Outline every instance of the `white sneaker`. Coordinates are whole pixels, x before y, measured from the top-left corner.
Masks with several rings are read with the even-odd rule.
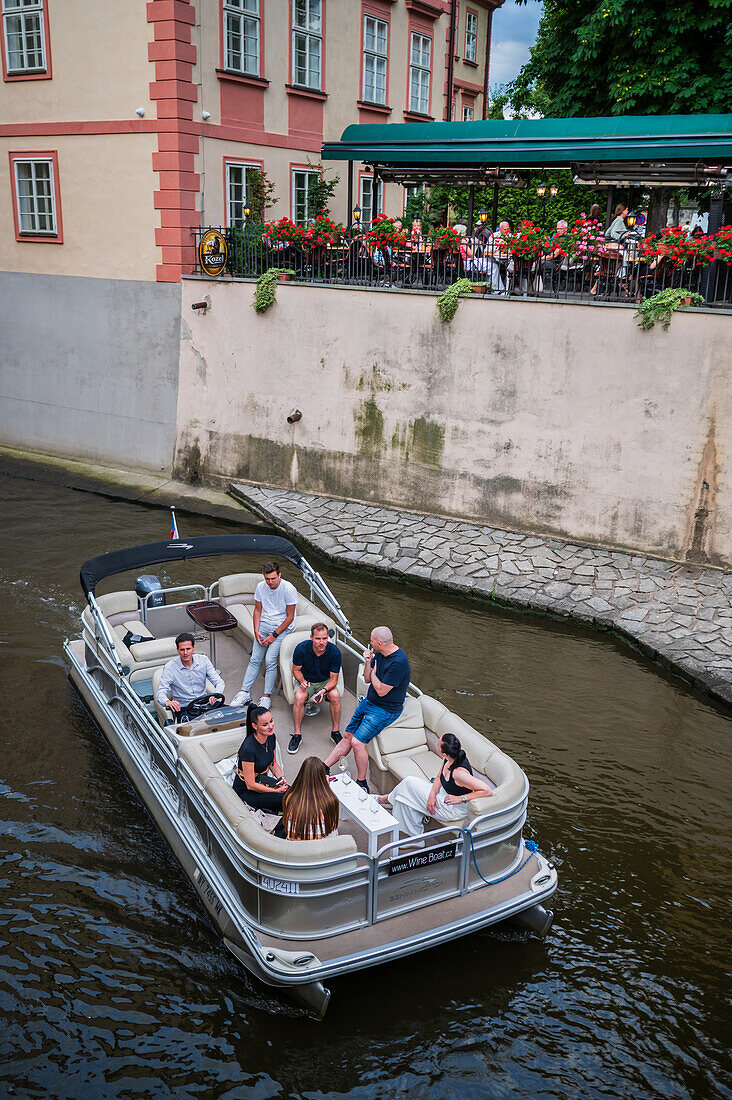
[[[249,693],[241,689],[232,699],[230,705],[234,707],[240,707],[248,705],[251,701],[251,697]]]
[[[271,705],[271,696],[264,695],[259,699],[258,706],[263,707],[269,709]]]

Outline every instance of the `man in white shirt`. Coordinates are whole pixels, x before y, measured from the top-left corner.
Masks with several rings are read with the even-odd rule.
[[[187,716],[187,707],[195,699],[205,695],[207,678],[217,693],[223,694],[225,690],[225,683],[207,656],[194,653],[195,642],[192,634],[185,632],[176,636],[177,657],[170,660],[164,667],[156,697],[158,702],[177,716],[178,720]],[[208,701],[213,704],[217,701],[212,694]]]
[[[279,652],[283,635],[291,631],[297,605],[297,591],[293,585],[281,577],[279,564],[268,560],[263,567],[263,579],[256,587],[253,617],[254,639],[251,658],[243,679],[242,688],[232,700],[232,705],[237,706],[247,705],[251,700],[251,689],[258,675],[263,659],[265,662],[265,674],[264,693],[259,702],[259,706],[271,707],[271,695],[275,685]]]

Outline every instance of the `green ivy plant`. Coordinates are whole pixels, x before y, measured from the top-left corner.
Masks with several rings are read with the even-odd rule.
[[[470,294],[471,293],[472,283],[469,279],[459,279],[454,283],[447,287],[437,298],[437,307],[441,322],[446,323],[451,322],[457,310],[460,298]]]
[[[705,300],[701,294],[682,288],[666,288],[653,296],[642,300],[639,304],[635,316],[638,320],[639,327],[645,331],[650,330],[657,323],[661,323],[664,330],[668,330],[672,315],[680,306],[690,304],[696,305],[703,304]]]
[[[280,274],[292,274],[291,270],[275,268],[270,268],[259,276],[256,284],[253,307],[257,313],[264,313],[276,302],[276,283]]]

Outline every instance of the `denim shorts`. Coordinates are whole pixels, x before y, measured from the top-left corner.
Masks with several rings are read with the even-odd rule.
[[[346,728],[346,732],[352,733],[355,738],[362,744],[367,744],[383,730],[398,718],[402,710],[390,711],[370,702],[364,698],[359,703],[353,715]]]

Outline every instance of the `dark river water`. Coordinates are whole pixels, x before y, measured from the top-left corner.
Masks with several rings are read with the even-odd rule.
[[[56,1097],[391,1098],[730,1097],[730,756],[732,720],[607,637],[324,567],[324,571],[360,638],[384,620],[408,652],[415,681],[485,732],[521,763],[533,785],[528,832],[560,869],[554,928],[544,943],[506,931],[480,934],[416,957],[332,983],[332,1007],[320,1025],[254,983],[226,952],[190,886],[91,718],[67,681],[61,650],[64,636],[75,633],[82,604],[77,571],[83,559],[119,546],[167,538],[166,511],[1,476],[4,517],[0,569],[2,698],[1,752],[0,1096]],[[197,563],[170,570],[171,578],[209,580],[229,570],[227,562]],[[182,515],[182,535],[231,530],[223,522]]]

